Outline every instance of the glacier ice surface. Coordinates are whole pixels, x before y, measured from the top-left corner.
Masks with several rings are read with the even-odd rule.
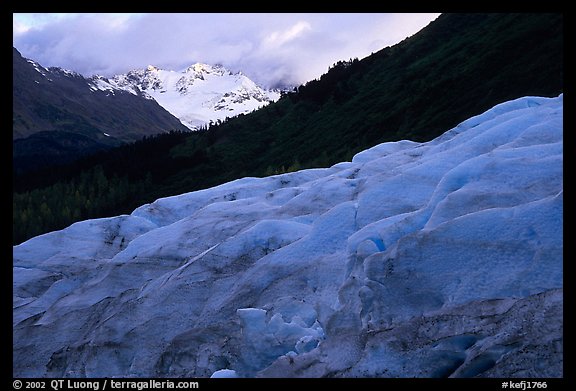
[[[428,143],[403,141],[381,144],[358,154],[348,163],[263,178],[244,178],[209,189],[166,198],[142,206],[129,215],[80,222],[60,231],[41,235],[13,248],[13,377],[113,377],[390,376],[395,377],[562,376],[563,178],[563,95],[555,98],[526,97],[506,102],[465,121]]]

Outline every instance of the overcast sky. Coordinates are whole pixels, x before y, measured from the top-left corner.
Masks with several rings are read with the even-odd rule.
[[[241,71],[256,82],[268,87],[280,85],[298,85],[320,76],[336,61],[364,57],[385,47],[390,46],[419,31],[440,14],[404,14],[369,13],[363,14],[346,13],[342,14],[318,13],[307,14],[259,13],[225,13],[92,14],[13,14],[13,45],[26,57],[34,60],[47,67],[57,66],[76,71],[86,76],[98,74],[106,77],[151,65],[170,70],[181,70],[196,62],[223,65],[234,72]]]

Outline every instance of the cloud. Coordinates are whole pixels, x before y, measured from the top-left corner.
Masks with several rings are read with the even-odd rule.
[[[85,75],[99,74],[108,76],[151,65],[167,69],[180,70],[195,62],[219,63],[234,71],[241,71],[256,81],[267,86],[282,84],[297,85],[320,76],[336,61],[355,57],[362,58],[386,46],[391,45],[416,32],[439,14],[332,14],[324,13],[302,14],[282,13],[268,14],[264,13],[250,14],[246,13],[182,14],[161,13],[157,14],[13,14],[13,44],[25,57],[33,59],[45,66],[58,66],[77,71]]]
[[[264,40],[263,44],[272,48],[278,47],[304,34],[311,29],[311,25],[305,21],[299,21],[287,30],[283,31],[275,31],[268,35]]]

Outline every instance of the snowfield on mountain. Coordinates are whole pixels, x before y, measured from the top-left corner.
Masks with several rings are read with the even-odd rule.
[[[233,73],[222,66],[196,63],[181,71],[173,71],[161,69],[151,65],[144,69],[131,71],[126,74],[117,75],[110,79],[99,77],[93,77],[93,89],[113,91],[117,89],[124,90],[137,95],[142,94],[146,97],[153,99],[190,129],[195,130],[212,122],[222,121],[240,114],[246,114],[280,99],[280,92],[276,90],[268,90],[259,86],[242,73]]]
[[[244,178],[208,189],[161,199],[125,215],[79,222],[65,229],[39,236],[13,248],[13,377],[559,377],[563,377],[563,95],[554,98],[526,97],[506,102],[465,121],[430,142],[403,141],[381,144],[356,155],[351,162],[262,178]]]

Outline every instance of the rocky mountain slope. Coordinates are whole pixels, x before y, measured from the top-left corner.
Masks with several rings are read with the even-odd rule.
[[[46,68],[32,60],[23,58],[17,50],[13,47],[13,121],[14,163],[16,169],[28,170],[59,162],[65,162],[98,150],[106,149],[124,143],[138,140],[146,136],[173,131],[187,131],[180,121],[154,101],[119,89],[112,91],[97,90],[92,81],[77,73],[59,68]]]

